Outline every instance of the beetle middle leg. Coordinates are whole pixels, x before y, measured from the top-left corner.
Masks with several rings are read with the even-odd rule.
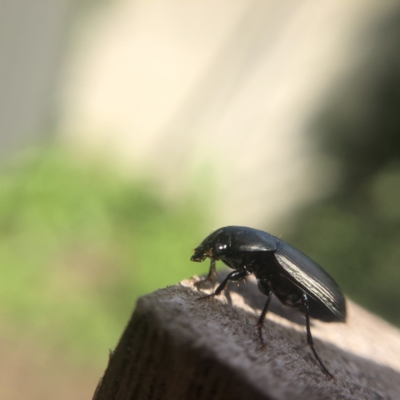
[[[198,298],[197,300],[201,300],[210,298],[218,295],[224,290],[226,286],[229,281],[238,281],[243,279],[249,274],[248,271],[244,270],[236,270],[227,275],[227,276],[223,281],[217,288],[214,293]]]
[[[271,302],[272,296],[272,291],[271,284],[269,280],[264,278],[265,279],[258,279],[257,282],[259,291],[263,294],[267,296],[267,300],[264,306],[260,316],[256,325],[254,326],[257,328],[259,337],[261,344],[262,347],[264,347],[264,341],[262,335],[262,329],[265,318]]]
[[[325,366],[319,356],[316,350],[311,333],[310,325],[309,308],[308,298],[306,293],[303,293],[302,297],[302,301],[304,308],[306,320],[307,340],[307,341],[313,352],[313,353],[320,365],[325,374],[329,376],[331,379],[335,379],[334,377]]]
[[[261,344],[262,347],[264,347],[264,342],[262,334],[262,329],[265,318],[271,302],[272,296],[272,289],[268,289],[268,291],[264,291],[262,292],[268,296],[268,297],[260,316],[256,325],[256,326]]]

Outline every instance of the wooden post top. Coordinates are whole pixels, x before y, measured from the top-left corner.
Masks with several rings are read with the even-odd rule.
[[[231,283],[228,291],[213,299],[197,301],[205,291],[198,291],[193,285],[193,281],[184,281],[177,285],[156,291],[139,299],[135,310],[115,350],[110,357],[109,365],[95,393],[94,400],[162,399],[166,400],[279,399],[400,399],[400,330],[348,300],[348,323],[328,323],[312,320],[312,331],[315,343],[321,357],[336,379],[331,381],[321,370],[307,345],[304,318],[302,314],[293,309],[285,308],[277,301],[273,301],[264,326],[265,348],[261,349],[257,332],[254,326],[266,298],[258,292],[255,282],[250,280],[239,287]]]

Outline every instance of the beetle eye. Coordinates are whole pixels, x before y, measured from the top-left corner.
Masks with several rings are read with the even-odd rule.
[[[214,252],[215,254],[219,254],[223,252],[225,249],[226,251],[227,246],[226,244],[218,243],[217,242],[214,246]]]

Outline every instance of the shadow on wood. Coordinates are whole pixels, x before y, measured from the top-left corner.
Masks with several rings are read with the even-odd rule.
[[[294,310],[285,308],[278,302],[274,302],[264,326],[264,335],[267,345],[264,349],[260,349],[257,333],[254,327],[265,298],[258,291],[253,280],[239,288],[231,287],[228,295],[205,301],[195,301],[201,294],[193,286],[192,281],[184,281],[180,284],[157,291],[139,299],[134,313],[115,351],[110,358],[109,365],[95,393],[94,400],[163,399],[167,400],[192,399],[249,399],[400,399],[400,334],[398,330],[372,314],[349,302],[349,322],[345,324],[329,324],[313,321],[312,331],[318,351],[329,369],[337,379],[331,380],[324,375],[307,345],[303,316]]]

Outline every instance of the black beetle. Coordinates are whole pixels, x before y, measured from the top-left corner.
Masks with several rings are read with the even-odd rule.
[[[285,305],[302,310],[305,314],[306,319],[307,341],[322,369],[328,376],[333,377],[321,360],[314,346],[310,328],[310,317],[327,322],[344,322],[346,318],[346,305],[344,296],[340,288],[330,275],[315,262],[298,250],[280,239],[266,232],[248,227],[234,226],[226,226],[215,231],[205,239],[194,251],[191,261],[202,262],[208,257],[212,260],[207,278],[196,283],[196,287],[207,281],[212,281],[216,275],[215,261],[220,260],[233,270],[223,281],[211,295],[205,296],[199,299],[209,298],[220,294],[229,281],[240,281],[250,274],[254,274],[257,280],[259,290],[268,297],[257,324],[260,340],[263,345],[262,330],[263,323],[272,298],[272,292]]]

